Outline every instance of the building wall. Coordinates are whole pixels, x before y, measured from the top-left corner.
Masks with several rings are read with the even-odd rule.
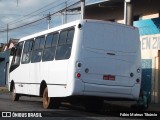
[[[9,57],[10,51],[8,50],[4,52],[0,52],[0,56],[1,58],[5,58],[5,60],[0,62],[0,86],[5,86],[7,82],[8,78],[7,75],[8,77],[7,72],[8,74],[8,67],[7,66],[9,61]]]
[[[150,19],[142,20],[134,22],[134,25],[139,28],[140,37],[141,43],[141,48],[142,60],[142,64],[143,70],[147,70],[146,69],[150,70],[150,75],[146,73],[144,75],[142,71],[142,77],[145,78],[144,81],[146,81],[147,77],[149,79],[151,80],[150,84],[151,88],[151,92],[152,102],[156,103],[160,103],[160,18],[153,18],[155,19]],[[143,59],[144,60],[147,60],[151,62],[152,63],[144,63]],[[143,66],[143,64],[146,64],[147,67]],[[151,64],[150,66],[147,64]]]
[[[123,2],[116,4],[112,4],[108,2],[108,5],[106,1],[106,4],[98,4],[93,7],[90,7],[86,8],[86,16],[84,17],[91,19],[96,19],[109,21],[108,20],[114,21],[112,20],[118,21],[122,21],[124,18],[124,4]],[[133,16],[137,17],[138,15],[140,19],[146,19],[159,17],[160,11],[160,6],[159,8],[160,2],[160,0],[132,0],[133,2]]]

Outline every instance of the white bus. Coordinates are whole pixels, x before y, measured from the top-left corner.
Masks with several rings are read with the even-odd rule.
[[[25,37],[19,40],[19,42],[15,50],[10,69],[9,91],[12,91],[12,99],[15,101],[19,100],[20,96],[24,95],[43,96],[43,108],[58,108],[62,98],[71,97],[84,97],[86,102],[86,109],[98,109],[102,107],[104,98],[125,98],[135,100],[139,98],[141,82],[141,65],[140,44],[138,30],[137,28],[116,23],[96,20],[79,20],[67,24]]]

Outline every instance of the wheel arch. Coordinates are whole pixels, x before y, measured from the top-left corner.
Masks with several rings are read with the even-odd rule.
[[[12,80],[10,84],[10,90],[8,91],[12,91],[15,84],[13,80]]]

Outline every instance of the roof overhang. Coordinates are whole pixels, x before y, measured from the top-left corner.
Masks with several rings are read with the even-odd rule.
[[[124,0],[95,0],[95,2],[90,3],[86,3],[85,9],[88,10],[86,9],[91,9],[96,8],[94,9],[99,8],[103,8],[101,7],[105,8],[103,7],[108,8],[106,7],[110,8],[119,7],[123,5],[124,5]],[[76,10],[80,11],[81,8],[80,5],[75,6],[73,7],[68,9],[68,11],[76,11]]]

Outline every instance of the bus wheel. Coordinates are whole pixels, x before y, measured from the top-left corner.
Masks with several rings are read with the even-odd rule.
[[[46,109],[58,109],[60,105],[60,100],[58,98],[48,97],[48,88],[46,87],[43,93],[43,107]]]
[[[85,107],[86,111],[91,112],[101,112],[102,109],[104,104],[104,100],[101,98],[89,97],[85,99]]]
[[[16,93],[16,90],[14,85],[12,92],[12,100],[14,101],[18,101],[20,96],[20,95]]]

